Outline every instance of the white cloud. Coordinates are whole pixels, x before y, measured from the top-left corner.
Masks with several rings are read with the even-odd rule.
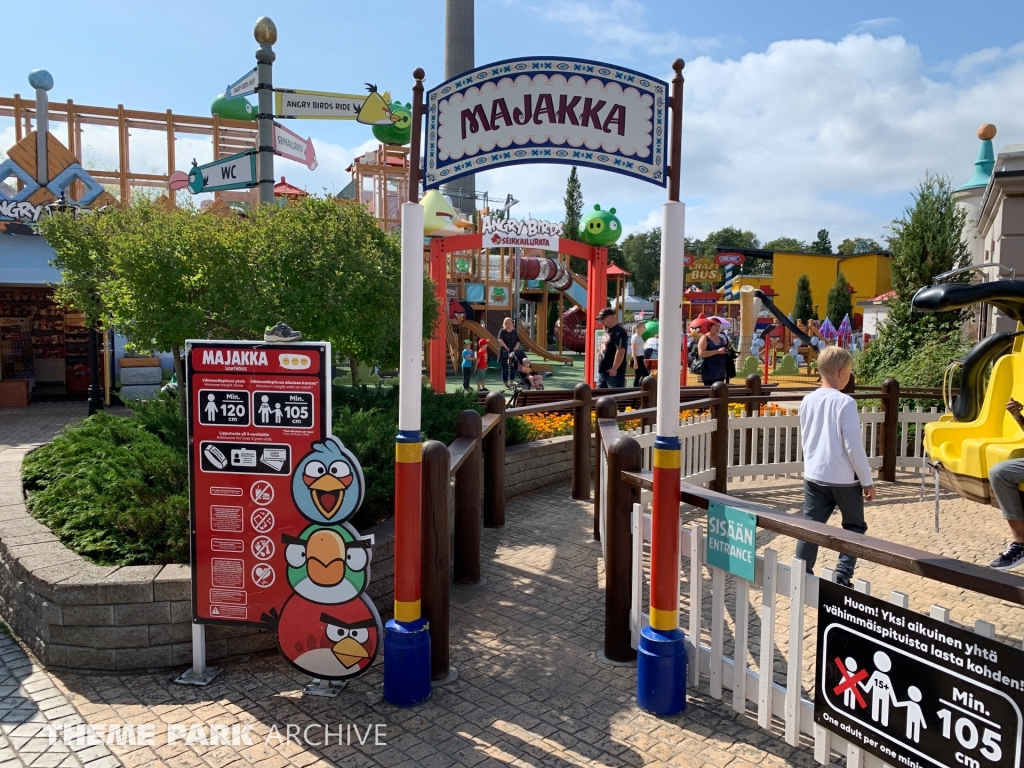
[[[876,32],[896,24],[900,20],[896,17],[881,17],[864,20],[856,24],[854,29],[854,33],[869,32]]]
[[[944,82],[927,76],[918,48],[901,37],[879,39],[869,35],[851,35],[839,41],[795,40],[773,43],[767,50],[724,62],[704,55],[687,63],[683,139],[682,197],[688,204],[688,232],[697,237],[729,224],[753,230],[764,240],[784,235],[810,240],[819,228],[829,228],[834,243],[856,235],[880,239],[891,219],[901,214],[909,193],[929,170],[951,175],[956,185],[970,177],[977,148],[976,127],[985,121],[998,125],[997,147],[1024,139],[1024,45],[980,57],[991,63],[984,77]],[[617,206],[626,232],[659,223],[664,191],[614,174],[595,172],[582,176],[586,202]],[[542,207],[559,218],[567,171],[564,167],[533,165],[482,174],[477,187],[512,192],[536,215]]]
[[[595,54],[603,60],[626,57],[631,59],[635,54],[648,55],[676,55],[682,50],[701,52],[713,50],[721,43],[718,37],[690,38],[671,30],[650,31],[645,17],[646,9],[638,0],[613,0],[605,6],[578,0],[555,0],[543,6],[532,6],[531,10],[547,22],[560,23],[572,28],[574,36],[581,36],[595,43]]]

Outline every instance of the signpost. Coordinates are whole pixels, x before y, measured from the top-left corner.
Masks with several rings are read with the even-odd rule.
[[[336,695],[329,682],[357,676],[370,667],[380,647],[383,629],[377,610],[365,592],[369,584],[372,538],[363,538],[348,521],[361,505],[366,487],[358,459],[331,433],[330,346],[327,342],[272,344],[260,342],[190,341],[186,344],[190,494],[194,666],[179,682],[206,684],[212,677],[206,669],[204,624],[237,625],[276,630],[280,651],[293,666],[320,681],[306,688],[311,695]]]
[[[202,165],[192,167],[188,174],[188,187],[193,194],[249,188],[258,185],[256,173],[256,151],[249,150]]]
[[[819,600],[814,721],[892,765],[988,768],[1019,768],[1021,764],[1021,740],[1024,733],[1024,651],[823,580],[819,582]]]
[[[303,138],[286,127],[275,121],[273,134],[275,154],[304,164],[311,170],[315,170],[318,164],[311,138]]]
[[[356,95],[294,89],[275,89],[274,98],[274,117],[279,118],[330,119],[356,120],[366,99],[366,95]]]
[[[258,82],[257,69],[255,66],[252,70],[225,88],[225,98],[230,100],[247,96],[256,92],[256,86]]]
[[[491,64],[463,74],[431,90],[427,95],[428,115],[424,186],[427,190],[466,175],[501,166],[537,162],[586,166],[617,172],[664,186],[667,180],[668,149],[666,142],[668,84],[632,70],[597,62],[559,57],[540,59],[512,59]]]
[[[753,582],[755,575],[756,537],[756,515],[724,505],[718,502],[710,502],[708,511],[707,535],[705,541],[705,558],[708,565],[716,567]]]

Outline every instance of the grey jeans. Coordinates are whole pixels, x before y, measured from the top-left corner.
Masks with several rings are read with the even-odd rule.
[[[802,511],[803,517],[816,522],[826,523],[838,506],[842,517],[842,527],[847,530],[863,534],[867,529],[864,517],[864,504],[861,486],[830,486],[822,485],[804,479],[804,506]],[[795,556],[805,561],[806,573],[812,573],[818,553],[818,545],[799,540],[796,547]],[[847,581],[851,580],[856,563],[856,557],[844,553],[839,556],[835,574]]]
[[[999,463],[991,467],[988,474],[992,492],[1000,507],[1004,520],[1024,520],[1024,510],[1017,486],[1024,481],[1024,459],[1011,459]]]

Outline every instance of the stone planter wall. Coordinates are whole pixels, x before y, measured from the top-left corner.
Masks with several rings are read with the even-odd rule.
[[[26,512],[22,487],[20,461],[0,462],[0,616],[45,666],[107,671],[143,670],[191,663],[191,570],[185,565],[108,567],[91,564],[61,544],[55,535]],[[572,480],[572,436],[565,436],[507,448],[506,455],[506,496],[519,496],[545,486]],[[375,536],[369,593],[385,621],[391,617],[394,567],[394,524],[389,521],[361,533]],[[207,659],[213,660],[274,648],[275,634],[256,628],[207,626]],[[454,512],[454,494],[450,494],[450,519]],[[514,524],[514,512],[509,511],[509,522]]]

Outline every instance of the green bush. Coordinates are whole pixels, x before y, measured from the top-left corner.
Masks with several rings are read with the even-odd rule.
[[[505,428],[506,442],[506,446],[516,445],[530,442],[536,439],[536,430],[524,418],[512,416],[506,418]]]
[[[72,550],[102,565],[185,563],[189,561],[189,513],[187,456],[182,432],[157,409],[174,414],[173,407],[158,403],[139,411],[139,419],[124,418],[101,412],[85,420],[80,426],[69,426],[50,443],[25,456],[22,479],[29,493],[28,509]]]

